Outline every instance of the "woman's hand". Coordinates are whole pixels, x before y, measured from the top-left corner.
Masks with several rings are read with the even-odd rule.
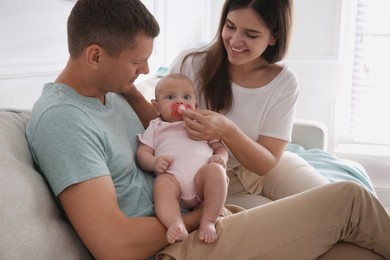
[[[197,140],[211,140],[215,139],[222,140],[228,136],[228,135],[235,126],[235,124],[227,118],[219,113],[208,110],[195,110],[185,109],[182,115],[187,127],[187,132],[190,138]]]

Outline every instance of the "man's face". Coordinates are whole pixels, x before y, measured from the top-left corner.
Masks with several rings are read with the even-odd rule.
[[[140,74],[148,74],[149,72],[148,60],[152,53],[154,38],[147,37],[143,34],[139,34],[136,38],[136,45],[132,48],[127,49],[123,51],[116,58],[105,54],[105,58],[101,65],[98,74],[100,81],[99,85],[105,92],[124,93],[128,92],[133,86],[134,82]]]

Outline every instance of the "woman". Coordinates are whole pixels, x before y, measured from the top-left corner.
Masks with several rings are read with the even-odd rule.
[[[227,0],[224,6],[216,39],[210,45],[198,50],[184,51],[175,61],[169,70],[184,74],[191,78],[195,84],[199,98],[202,111],[186,111],[184,115],[189,135],[195,139],[221,139],[229,149],[228,172],[230,179],[228,203],[235,203],[247,208],[258,205],[264,198],[254,195],[262,195],[272,200],[276,200],[330,182],[297,155],[285,151],[285,147],[290,140],[298,92],[298,84],[294,73],[285,65],[276,64],[287,54],[292,20],[292,2],[288,0],[269,1],[265,0],[256,1],[250,0]]]
[[[184,74],[191,78],[195,85],[199,96],[201,110],[193,111],[189,110],[184,113],[189,135],[195,139],[221,139],[229,149],[228,174],[230,181],[227,202],[249,208],[262,204],[269,199],[274,201],[330,182],[298,156],[284,150],[290,140],[298,92],[298,84],[295,75],[285,64],[276,64],[285,57],[289,43],[292,20],[292,0],[227,0],[224,5],[217,34],[214,41],[209,45],[197,50],[188,50],[180,54],[171,66],[170,71]],[[371,252],[362,250],[356,246],[340,243],[328,252],[329,258],[338,257],[342,254],[376,260],[378,256]]]

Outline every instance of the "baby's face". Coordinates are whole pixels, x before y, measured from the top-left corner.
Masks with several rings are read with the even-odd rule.
[[[158,88],[156,95],[157,102],[155,106],[157,106],[156,109],[157,113],[162,117],[164,121],[171,122],[178,121],[182,120],[181,110],[188,109],[192,109],[196,108],[196,99],[194,89],[192,83],[188,80],[184,79],[170,78],[165,78]]]

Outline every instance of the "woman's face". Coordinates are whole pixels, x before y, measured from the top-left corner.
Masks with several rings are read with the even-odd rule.
[[[270,30],[266,25],[262,18],[250,8],[245,8],[232,11],[228,13],[225,24],[222,31],[222,37],[224,44],[230,63],[234,65],[241,65],[253,61],[261,56],[268,46],[275,44],[276,40],[274,36],[272,35]]]

